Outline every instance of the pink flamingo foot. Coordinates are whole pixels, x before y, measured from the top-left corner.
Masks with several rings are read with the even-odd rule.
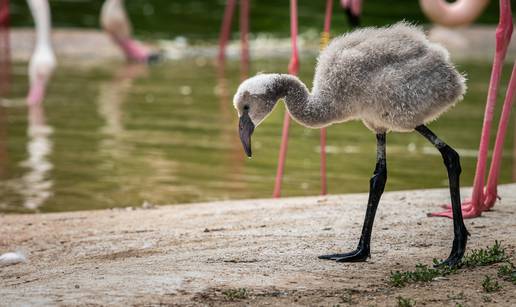
[[[461,205],[463,209],[470,208],[472,206],[472,202],[469,198],[465,200]],[[451,210],[452,208],[451,204],[445,204],[441,206],[442,208],[447,210]]]
[[[128,60],[134,62],[147,63],[151,64],[157,62],[160,58],[160,54],[152,52],[146,47],[142,44],[136,40],[130,39],[117,40],[115,39],[121,48],[125,55]]]
[[[442,217],[453,218],[453,215],[451,210],[446,210],[448,211],[436,212],[432,212],[427,214],[428,217]]]
[[[27,96],[27,103],[30,105],[35,105],[39,104],[43,101],[45,94],[45,90],[46,86],[44,81],[40,80],[36,80],[30,87],[29,92]]]
[[[466,206],[462,207],[462,214],[464,219],[474,218],[477,217],[481,216],[482,210],[478,209],[471,205],[472,206]],[[452,209],[441,212],[436,212],[428,213],[427,216],[432,217],[446,217],[451,219],[453,218],[453,214]]]
[[[483,211],[487,211],[492,209],[494,206],[497,200],[497,199],[501,199],[499,195],[497,193],[496,186],[493,190],[489,189],[486,190],[483,206]]]
[[[464,219],[473,218],[480,216],[483,211],[485,211],[483,206],[484,202],[483,196],[481,200],[475,202],[471,199],[466,199],[461,205],[462,214]],[[427,216],[432,217],[444,217],[453,218],[453,213],[452,208],[450,204],[448,204],[441,206],[446,210],[442,212],[438,212],[428,213]]]
[[[497,191],[496,186],[494,189],[489,189],[487,187],[484,191],[482,199],[480,203],[480,205],[476,206],[480,211],[488,211],[493,208],[496,202],[496,200],[500,200],[501,198],[497,193]],[[471,199],[466,199],[462,204],[462,209],[467,211],[471,211],[473,207],[473,204]],[[442,205],[442,208],[447,210],[451,210],[452,208],[450,204],[444,204],[446,205]]]

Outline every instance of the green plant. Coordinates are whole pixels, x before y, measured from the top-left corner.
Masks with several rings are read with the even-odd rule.
[[[225,299],[232,300],[244,299],[247,298],[249,295],[249,293],[247,289],[243,288],[239,288],[237,289],[229,289],[222,292],[222,294],[227,298]]]
[[[487,303],[487,302],[491,302],[492,300],[492,298],[488,295],[483,295],[482,298],[483,301]]]
[[[471,267],[484,266],[504,261],[508,259],[505,250],[497,240],[494,245],[490,247],[486,247],[485,249],[472,250],[469,254],[465,255],[462,261],[462,266],[467,267]]]
[[[443,276],[453,273],[456,269],[445,266],[438,266],[434,268],[431,268],[426,265],[421,264],[417,264],[415,270],[413,271],[399,272],[401,271],[391,272],[390,281],[391,285],[398,287],[402,287],[409,283],[420,282],[427,282],[432,280],[436,277]],[[435,259],[433,263],[438,263]]]
[[[416,302],[413,300],[409,298],[404,298],[400,296],[397,297],[398,302],[398,306],[401,307],[411,307],[416,305]]]
[[[498,291],[502,288],[501,285],[499,285],[498,281],[495,280],[486,275],[482,283],[482,286],[485,292],[489,293]]]
[[[499,277],[507,281],[509,281],[516,285],[516,269],[513,263],[507,260],[504,264],[499,267],[498,272],[498,277]]]
[[[451,267],[442,264],[442,261],[435,259],[433,261],[434,267],[432,268],[422,264],[417,264],[415,271],[407,271],[403,272],[397,271],[390,273],[389,283],[393,286],[398,287],[403,287],[410,283],[421,282],[427,282],[431,281],[435,278],[457,273],[458,271],[458,267]],[[497,240],[494,245],[483,249],[473,250],[468,254],[463,257],[460,267],[464,267],[471,268],[479,266],[484,266],[505,261],[510,264],[509,259],[504,249]],[[507,274],[505,278],[512,281],[513,272],[510,278]],[[504,269],[504,273],[509,269]]]

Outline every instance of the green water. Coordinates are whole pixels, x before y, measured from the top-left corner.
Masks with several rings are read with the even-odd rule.
[[[145,200],[155,205],[213,200],[270,197],[273,188],[284,106],[280,104],[268,119],[254,132],[254,159],[245,158],[236,133],[237,120],[230,101],[239,81],[239,66],[237,62],[228,62],[223,79],[209,60],[198,59],[167,62],[155,67],[131,66],[115,63],[94,68],[79,68],[62,64],[55,73],[42,109],[32,109],[29,114],[23,98],[27,90],[25,64],[14,64],[11,90],[0,111],[0,212],[64,211],[133,206],[140,206]],[[329,193],[366,192],[375,161],[375,137],[359,121],[329,127],[328,132],[328,177]],[[469,90],[465,100],[429,127],[463,154],[463,185],[471,185],[490,69],[488,64],[459,64],[459,69],[469,75]],[[447,185],[445,169],[436,150],[416,133],[391,133],[387,137],[389,174],[386,190],[443,187]],[[313,195],[319,194],[318,130],[304,129],[294,122],[291,128],[287,165],[283,189],[284,196]],[[514,181],[513,135],[514,127],[511,120],[503,163],[501,183]],[[269,71],[286,72],[287,60],[278,60],[252,62],[252,72]],[[310,83],[314,61],[302,61],[300,77]],[[504,75],[500,93],[504,92],[508,76]]]

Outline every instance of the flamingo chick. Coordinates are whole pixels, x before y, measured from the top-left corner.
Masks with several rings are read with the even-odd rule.
[[[442,46],[429,42],[420,28],[401,22],[385,28],[364,28],[333,39],[319,57],[311,93],[297,77],[284,74],[261,74],[244,81],[239,87],[234,97],[234,105],[240,118],[239,125],[240,138],[247,155],[251,156],[251,135],[256,127],[270,114],[279,99],[283,99],[291,116],[302,125],[311,128],[319,128],[359,118],[377,136],[377,163],[370,184],[369,198],[361,236],[357,249],[347,253],[324,255],[318,258],[347,262],[365,261],[370,255],[370,242],[375,213],[387,179],[386,150],[386,135],[387,131],[408,132],[415,130],[425,137],[440,151],[448,173],[454,224],[454,238],[451,253],[443,263],[452,267],[459,263],[465,251],[468,233],[462,218],[459,187],[460,163],[458,154],[424,125],[435,119],[462,98],[466,89],[465,80],[450,61],[448,52]]]

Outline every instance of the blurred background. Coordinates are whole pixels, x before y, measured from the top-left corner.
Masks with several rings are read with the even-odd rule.
[[[9,64],[2,66],[2,91],[0,102],[0,212],[44,212],[144,206],[228,199],[264,198],[272,196],[284,110],[282,103],[253,136],[254,155],[252,160],[246,159],[236,132],[237,117],[232,105],[232,96],[242,78],[261,72],[287,72],[290,53],[289,1],[250,1],[250,68],[241,68],[239,40],[239,8],[235,9],[225,62],[217,62],[219,37],[226,1],[186,1],[170,0],[126,1],[125,6],[136,38],[162,54],[162,60],[154,65],[128,62],[100,26],[100,12],[104,1],[84,1],[70,0],[50,1],[52,20],[52,41],[58,64],[48,84],[44,100],[35,107],[27,105],[26,98],[29,87],[28,63],[34,48],[34,21],[25,0],[10,0],[9,5]],[[494,49],[494,30],[498,21],[498,1],[492,1],[472,26],[452,30],[434,27],[421,11],[418,1],[408,0],[400,1],[366,0],[362,9],[361,26],[385,26],[403,19],[424,26],[434,38],[448,47],[459,70],[468,76],[468,92],[464,100],[429,127],[462,155],[462,186],[472,184]],[[328,194],[367,192],[375,159],[375,137],[359,121],[328,127]],[[425,139],[414,133],[388,134],[389,175],[386,190],[419,189],[447,186],[447,179],[440,155]],[[319,131],[306,129],[292,122],[282,193],[283,197],[320,194],[319,157]],[[299,22],[300,78],[310,86],[324,22],[326,1],[298,1]],[[515,117],[513,113],[505,143],[500,183],[516,182]],[[351,30],[344,9],[334,0],[331,37]],[[515,53],[512,43],[502,78],[499,102],[504,96]],[[499,118],[501,103],[496,108],[495,121]],[[495,125],[492,131],[493,141],[497,130]]]
[[[187,1],[171,0],[134,0],[125,2],[125,6],[134,28],[135,35],[145,39],[173,39],[179,36],[184,37],[191,41],[217,41],[226,3],[226,0],[212,0],[208,1],[196,0]],[[395,22],[403,19],[423,24],[430,23],[421,10],[418,1],[410,0],[387,1],[375,0],[366,0],[363,4],[363,15],[361,19],[363,26],[379,26]],[[289,1],[260,0],[250,2],[251,35],[262,33],[270,34],[279,37],[288,37],[290,32]],[[104,0],[51,0],[50,4],[53,15],[52,20],[55,27],[87,28],[99,28],[99,13]],[[298,1],[298,11],[299,29],[301,33],[309,31],[320,33],[323,26],[326,1]],[[11,0],[11,23],[13,27],[25,27],[33,25],[33,21],[25,0]],[[498,21],[498,1],[490,1],[489,5],[475,23],[479,24],[496,25]],[[345,13],[335,0],[334,18],[332,24],[332,32],[339,33],[349,30]],[[238,37],[238,20],[233,23],[234,37]]]

